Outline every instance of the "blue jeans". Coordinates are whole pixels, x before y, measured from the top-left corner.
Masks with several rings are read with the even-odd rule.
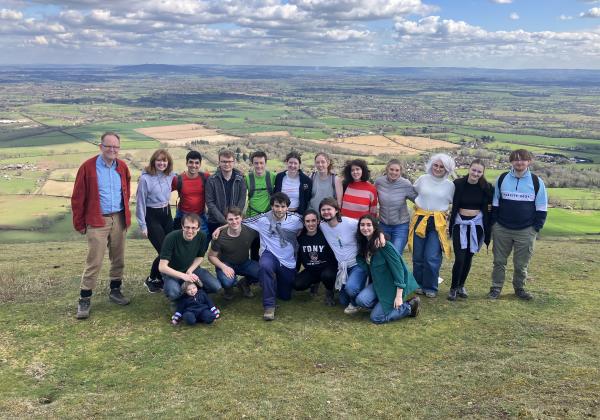
[[[175,301],[182,295],[181,286],[183,284],[183,280],[169,276],[163,273],[163,281],[164,283],[163,290],[165,294],[170,300]],[[219,282],[210,272],[203,268],[198,268],[192,272],[199,277],[203,284],[203,290],[209,293],[214,293],[221,289],[221,286]]]
[[[433,217],[429,217],[425,238],[422,238],[415,234],[413,240],[413,274],[417,282],[424,292],[432,292],[437,293],[438,287],[438,281],[439,273],[442,261],[442,250],[437,231],[436,232]]]
[[[393,246],[397,250],[400,255],[402,255],[408,240],[409,224],[410,223],[406,223],[394,225],[387,225],[381,222],[380,221],[379,225],[381,229],[385,234],[389,236]]]
[[[235,274],[233,278],[228,278],[220,268],[216,268],[216,276],[223,288],[230,288],[237,284],[237,275],[244,275],[250,283],[256,283],[259,279],[259,273],[260,267],[258,262],[249,259],[241,264],[234,264],[223,261],[223,263],[234,270]]]
[[[356,298],[365,286],[367,278],[367,273],[358,264],[348,269],[348,275],[346,283],[340,292],[339,297],[340,304],[346,306],[351,303],[356,306]]]
[[[291,300],[292,292],[295,278],[296,270],[282,265],[278,259],[270,252],[266,249],[260,257],[259,266],[260,264],[259,277],[263,294],[263,308],[275,308],[276,301],[276,297],[283,300]]]
[[[370,318],[373,323],[379,324],[394,321],[410,315],[411,311],[410,304],[407,302],[403,302],[399,309],[393,309],[387,313],[383,310],[383,306],[379,303],[372,283],[362,290],[356,298],[356,304],[361,307],[371,309]]]

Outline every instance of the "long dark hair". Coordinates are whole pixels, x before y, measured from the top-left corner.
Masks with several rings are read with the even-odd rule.
[[[343,181],[343,187],[344,189],[354,181],[351,174],[351,170],[352,166],[356,166],[361,168],[362,172],[360,181],[368,181],[370,177],[370,170],[368,169],[368,165],[366,161],[362,159],[356,159],[349,161],[347,161],[343,171],[344,178]]]
[[[317,229],[319,229],[319,223],[321,219],[320,216],[317,211],[316,211],[312,209],[307,209],[302,216],[303,227],[301,233],[301,235],[305,235],[307,232],[307,230],[304,223],[306,216],[311,215],[312,215],[316,216],[317,220]]]
[[[481,159],[477,158],[470,163],[469,168],[470,169],[472,165],[477,164],[482,166],[483,168],[483,173],[478,182],[479,187],[483,189],[484,190],[486,190],[489,184],[489,183],[485,177],[485,171],[486,167],[484,163]],[[469,175],[470,174],[467,174],[467,179]]]
[[[358,219],[357,232],[356,236],[357,240],[358,250],[358,254],[366,258],[369,254],[373,255],[379,250],[375,245],[375,240],[379,238],[381,230],[380,230],[378,222],[376,218],[370,214],[367,214],[362,216]],[[363,219],[367,219],[372,222],[374,230],[372,235],[370,239],[367,239],[360,231],[360,224]]]

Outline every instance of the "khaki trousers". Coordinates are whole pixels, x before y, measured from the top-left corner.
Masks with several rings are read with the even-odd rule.
[[[105,225],[101,227],[95,227],[87,226],[86,235],[88,243],[88,253],[86,261],[86,267],[83,273],[81,283],[81,290],[94,290],[107,247],[108,248],[110,264],[109,281],[121,280],[123,275],[126,232],[124,212],[120,212],[107,216],[103,216]]]
[[[513,253],[513,263],[514,267],[513,280],[513,286],[515,290],[524,288],[527,276],[528,265],[533,254],[537,233],[533,227],[516,230],[506,228],[495,222],[492,229],[493,247],[493,256],[492,287],[502,289],[505,281],[505,273],[507,261],[512,251]]]

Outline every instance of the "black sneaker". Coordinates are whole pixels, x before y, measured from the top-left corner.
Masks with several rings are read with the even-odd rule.
[[[468,298],[468,294],[466,288],[463,286],[457,290],[457,293],[458,297],[464,298]]]
[[[152,279],[152,278],[148,276],[145,280],[144,283],[149,293],[158,293],[162,291],[163,289],[163,284],[161,280],[156,279]]]
[[[501,289],[492,287],[491,289],[490,287],[490,291],[487,296],[489,298],[487,299],[491,299],[495,300],[499,298],[501,294]]]
[[[234,295],[232,286],[227,288],[223,288],[223,298],[228,301],[234,299]]]
[[[130,302],[130,300],[122,295],[120,288],[115,288],[117,289],[111,289],[109,295],[109,299],[110,301],[119,305],[128,305]]]
[[[515,295],[520,299],[528,301],[533,299],[533,295],[525,290],[526,289],[516,289],[515,291]]]
[[[251,298],[254,297],[254,293],[252,291],[249,283],[246,277],[244,277],[238,281],[237,286],[240,290],[243,296],[247,298]]]
[[[76,315],[76,319],[86,319],[89,317],[91,305],[91,298],[87,297],[88,298],[80,298],[78,302],[78,306]]]
[[[409,303],[411,310],[410,317],[417,317],[420,311],[420,304],[421,302],[419,297],[415,297],[409,301]]]
[[[325,305],[328,306],[335,306],[336,304],[334,296],[334,291],[332,290],[326,290],[324,301]]]
[[[458,293],[457,289],[450,289],[448,294],[447,299],[450,301],[455,301],[457,298],[457,293]]]

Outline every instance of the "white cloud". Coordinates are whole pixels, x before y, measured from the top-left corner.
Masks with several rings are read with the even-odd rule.
[[[36,36],[33,41],[35,44],[42,45],[47,45],[49,44],[45,36]]]
[[[571,16],[562,14],[559,16],[559,20],[563,21],[572,20],[573,18],[573,16]]]
[[[594,7],[585,12],[581,13],[580,16],[581,17],[594,18],[600,18],[600,7]]]
[[[0,20],[10,20],[15,21],[23,19],[23,15],[22,12],[14,10],[8,9],[0,9]]]
[[[509,16],[510,19],[513,20],[519,20],[520,18],[520,17],[516,12],[512,12]]]
[[[499,4],[511,4],[513,0],[490,0],[494,3]]]

